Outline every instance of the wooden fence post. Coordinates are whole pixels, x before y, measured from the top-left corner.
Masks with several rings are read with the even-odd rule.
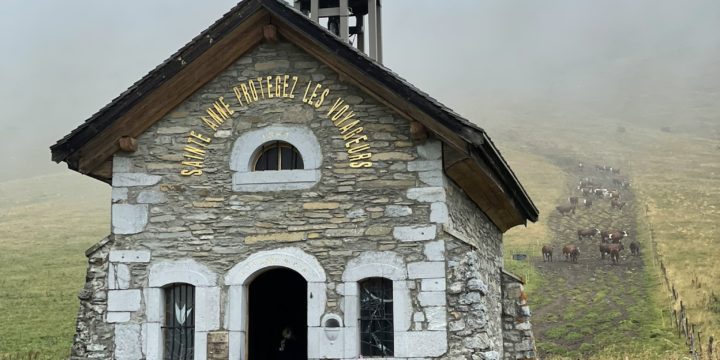
[[[690,347],[691,355],[692,353],[694,359],[697,358],[696,352],[695,349],[695,334],[694,336],[695,329],[695,325],[691,323],[690,328],[689,340],[690,342]]]
[[[702,348],[701,331],[699,331],[698,330],[697,335],[698,353],[700,358],[702,358],[702,352],[703,354]]]
[[[714,339],[713,336],[711,336],[709,337],[708,348],[708,357],[710,360],[714,360],[713,357],[713,343]]]

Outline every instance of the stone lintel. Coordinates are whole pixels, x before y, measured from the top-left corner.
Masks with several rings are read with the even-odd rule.
[[[151,255],[150,251],[146,250],[111,250],[109,253],[109,262],[126,263],[146,263],[150,261]]]

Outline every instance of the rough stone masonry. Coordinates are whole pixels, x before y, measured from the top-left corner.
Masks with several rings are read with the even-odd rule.
[[[410,122],[359,89],[341,80],[339,75],[291,43],[262,44],[245,55],[140,136],[136,153],[116,153],[113,162],[112,205],[112,234],[90,250],[87,283],[79,295],[81,301],[72,359],[154,359],[162,355],[162,288],[181,273],[197,287],[195,358],[242,358],[247,328],[242,324],[248,315],[242,309],[244,290],[254,274],[266,267],[284,266],[297,271],[308,279],[308,357],[313,358],[358,358],[357,281],[368,276],[383,276],[393,280],[395,358],[485,359],[532,358],[534,354],[527,305],[512,302],[519,295],[515,281],[503,281],[502,233],[443,172],[442,143],[432,136],[423,142],[410,139]],[[203,156],[202,176],[182,176],[179,171],[189,133],[198,129],[197,119],[205,115],[206,108],[221,96],[232,100],[232,87],[250,79],[278,74],[296,74],[300,83],[315,82],[330,90],[330,99],[317,109],[297,100],[284,98],[262,99],[250,106],[239,108],[215,132]],[[257,137],[268,141],[277,136],[298,140],[303,158],[316,159],[316,167],[294,176],[257,180],[243,173],[245,146]],[[372,167],[350,168],[344,139],[326,115],[334,97],[341,97],[353,108],[364,129],[372,154]],[[337,340],[330,341],[325,334],[329,318],[340,323]],[[520,310],[524,321],[515,322]]]

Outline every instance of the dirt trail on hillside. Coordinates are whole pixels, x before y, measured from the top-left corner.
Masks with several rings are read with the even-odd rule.
[[[543,278],[543,283],[533,295],[532,303],[534,332],[539,344],[541,358],[554,353],[579,357],[599,351],[602,346],[620,341],[627,336],[633,336],[641,322],[640,317],[647,298],[647,280],[642,259],[630,255],[629,245],[637,236],[635,212],[638,205],[631,189],[622,189],[613,183],[613,178],[625,177],[610,172],[597,170],[594,164],[585,164],[581,170],[577,165],[579,160],[549,156],[550,161],[559,166],[577,180],[567,185],[564,198],[558,205],[568,202],[568,197],[577,196],[580,202],[574,215],[562,215],[555,209],[546,213],[553,236],[554,257],[552,262],[544,262],[540,254],[533,254],[531,261]],[[604,230],[625,230],[630,235],[621,241],[625,248],[618,263],[614,265],[608,256],[602,259],[599,251],[600,235],[578,241],[577,229],[592,229]],[[597,188],[618,189],[621,194],[621,200],[627,203],[621,210],[611,208],[611,199],[581,194],[577,187],[580,180],[587,177],[598,184]],[[562,254],[562,247],[567,244],[575,244],[581,249],[577,263],[566,261]],[[583,197],[591,198],[594,204],[590,207],[582,206]],[[641,256],[650,256],[650,251],[643,251]]]

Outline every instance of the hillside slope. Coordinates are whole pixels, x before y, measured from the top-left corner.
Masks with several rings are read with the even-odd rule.
[[[0,353],[16,353],[39,352],[41,358],[58,359],[67,357],[75,330],[75,318],[79,305],[77,294],[84,284],[86,265],[84,250],[109,233],[109,187],[97,181],[75,174],[51,175],[0,183],[0,246],[3,250],[0,255],[0,321],[0,342]]]
[[[640,240],[645,249],[642,261],[626,256],[617,266],[601,263],[596,241],[581,241],[582,253],[578,264],[542,264],[539,246],[529,249],[531,260],[529,264],[519,264],[506,255],[506,265],[535,276],[538,280],[530,283],[531,303],[535,310],[534,322],[541,353],[571,356],[608,353],[604,346],[612,345],[615,352],[624,352],[634,348],[650,353],[647,358],[674,358],[668,354],[658,355],[677,346],[675,339],[667,337],[671,302],[659,279],[656,265],[652,260],[650,246],[650,227],[658,244],[658,251],[689,310],[691,323],[696,323],[706,337],[718,334],[717,287],[718,268],[712,265],[718,254],[717,245],[720,199],[716,190],[720,187],[720,149],[712,138],[672,133],[640,127],[617,128],[598,125],[577,127],[540,124],[528,131],[526,127],[504,128],[496,138],[510,150],[504,152],[533,197],[547,192],[547,182],[525,174],[527,167],[522,164],[529,155],[543,158],[556,175],[558,167],[570,178],[561,184],[563,193],[552,206],[541,208],[541,223],[551,231],[556,253],[561,249],[556,245],[577,242],[576,229],[589,227],[608,228],[628,227],[633,238]],[[622,175],[630,177],[633,185],[624,198],[630,205],[621,212],[610,212],[608,199],[571,217],[561,217],[553,207],[567,201],[567,197],[578,194],[574,188],[581,177],[590,177],[608,186],[613,186],[606,175],[593,170],[595,164],[622,167]],[[517,251],[516,244],[526,243],[533,234],[520,232],[506,238],[506,251]],[[606,336],[629,331],[645,341],[638,343]],[[584,174],[578,173],[577,161],[587,163]],[[604,310],[597,303],[606,305]],[[644,358],[636,354],[633,358]]]

